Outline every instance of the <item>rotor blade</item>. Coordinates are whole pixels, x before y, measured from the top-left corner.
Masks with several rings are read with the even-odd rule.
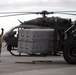
[[[28,15],[24,13],[20,14],[16,14],[8,15],[4,15],[0,16],[1,17],[6,17],[15,16],[24,15]]]
[[[64,13],[69,12],[76,12],[76,11],[53,11],[58,13],[61,12],[66,12]]]
[[[53,14],[59,14],[72,15],[76,15],[76,14],[72,13],[68,13],[69,11],[65,12],[66,11],[62,12],[64,11],[54,12],[43,11],[41,12],[8,12],[10,13],[14,13],[9,15],[4,15],[0,16],[0,17],[4,17],[17,16],[21,15],[34,14],[46,14],[44,15]],[[70,11],[71,12],[76,12],[74,11]]]
[[[36,14],[38,12],[0,12],[0,14],[16,14],[20,13],[23,14],[21,13],[30,14]]]
[[[50,14],[60,14],[71,15],[76,15],[76,14],[72,13],[68,13],[62,12],[50,12]]]
[[[51,14],[61,14],[72,15],[76,15],[75,13],[76,11],[59,11],[53,12],[49,12],[45,10],[41,12],[36,13],[38,14],[42,14],[46,15]],[[73,14],[73,12],[74,12],[74,13]]]
[[[59,14],[71,15],[76,15],[76,14],[72,13],[68,13],[60,12],[53,12]]]
[[[44,12],[45,11],[45,12],[50,13],[55,13],[68,12],[76,12],[76,11],[59,11],[49,12],[45,10],[43,11],[39,12],[0,12],[0,14],[16,14],[20,13],[33,14],[39,14]]]
[[[0,12],[0,14],[8,14],[19,13],[25,13],[23,12]]]
[[[28,15],[24,13],[21,14],[16,14],[8,15],[4,15],[0,16],[0,19],[2,17],[6,17],[15,16],[24,15]],[[60,14],[71,15],[76,15],[76,14],[68,13],[63,13],[57,12],[59,13],[53,12],[49,13],[52,14]]]

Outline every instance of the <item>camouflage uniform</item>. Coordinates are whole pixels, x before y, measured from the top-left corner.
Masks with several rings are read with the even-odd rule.
[[[0,35],[0,54],[1,56],[1,52],[2,42],[2,37],[4,29],[3,28],[1,29],[2,31]]]

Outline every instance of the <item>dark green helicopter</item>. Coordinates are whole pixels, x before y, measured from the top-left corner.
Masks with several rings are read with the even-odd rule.
[[[75,21],[73,22],[72,23],[71,19],[62,18],[58,17],[47,17],[47,15],[54,14],[60,14],[73,15],[75,16],[76,14],[71,13],[73,12],[75,13],[76,11],[63,11],[49,12],[45,10],[44,11],[38,12],[6,12],[7,14],[11,13],[11,15],[6,15],[0,16],[1,17],[5,17],[14,16],[21,15],[34,14],[38,14],[43,16],[41,17],[40,17],[27,21],[21,22],[19,19],[20,25],[13,28],[6,33],[4,34],[3,38],[7,45],[6,44],[7,48],[7,49],[11,54],[16,56],[12,51],[16,49],[18,46],[18,36],[16,35],[16,31],[18,34],[20,33],[18,33],[19,29],[28,29],[26,28],[30,29],[34,29],[38,28],[42,29],[46,28],[49,29],[47,28],[55,29],[53,30],[54,34],[52,37],[53,37],[53,52],[56,53],[62,51],[64,58],[68,63],[72,64],[76,64],[76,37],[75,32],[76,34],[76,28],[75,30],[76,26],[76,22]],[[5,14],[5,11],[4,13],[0,13],[1,14]],[[15,35],[16,37],[13,36]]]

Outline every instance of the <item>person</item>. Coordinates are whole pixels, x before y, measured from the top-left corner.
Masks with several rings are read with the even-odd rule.
[[[4,30],[5,29],[1,28],[2,31],[0,35],[0,55],[1,57],[1,53],[2,43],[2,38],[4,31]]]

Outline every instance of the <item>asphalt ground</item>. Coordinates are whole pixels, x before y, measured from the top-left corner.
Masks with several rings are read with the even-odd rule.
[[[71,65],[66,62],[63,57],[64,56],[45,56],[47,57],[43,56],[45,57],[39,56],[30,56],[20,57],[12,56],[6,49],[6,47],[4,47],[5,43],[3,43],[2,52],[0,60],[1,60],[0,65],[0,75],[76,75],[76,65]],[[38,60],[53,61],[51,62],[43,62],[29,63],[15,63],[19,61],[20,62],[25,62],[40,61]]]

